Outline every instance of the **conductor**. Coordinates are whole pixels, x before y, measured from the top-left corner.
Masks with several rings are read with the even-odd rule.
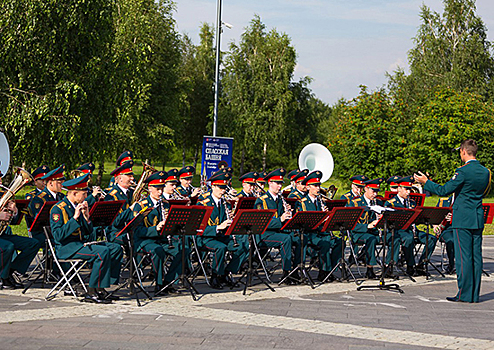
[[[482,234],[484,226],[482,199],[490,190],[491,176],[490,170],[481,165],[476,156],[478,147],[475,141],[470,138],[462,142],[460,148],[460,157],[465,164],[455,170],[453,177],[442,186],[430,181],[422,172],[414,175],[415,180],[424,185],[424,190],[441,196],[445,196],[455,193],[456,200],[453,205],[453,212],[452,227],[454,236],[455,262],[457,273],[458,293],[453,297],[447,297],[447,301],[478,303],[479,298],[482,270]]]

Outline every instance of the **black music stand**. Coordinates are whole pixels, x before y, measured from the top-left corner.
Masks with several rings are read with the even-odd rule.
[[[399,209],[397,210],[388,210],[384,211],[382,216],[375,228],[382,228],[384,233],[382,237],[383,241],[383,257],[381,263],[381,275],[379,283],[377,286],[360,286],[356,289],[359,291],[363,289],[374,289],[398,291],[400,294],[405,292],[400,288],[398,284],[386,284],[384,280],[386,272],[389,268],[393,269],[394,262],[392,259],[386,268],[385,263],[386,255],[387,233],[391,227],[392,236],[391,249],[391,257],[394,252],[394,237],[396,228],[406,230],[415,218],[420,214],[420,210],[408,209]]]
[[[15,220],[11,221],[9,225],[18,225],[21,223],[22,219],[27,212],[27,208],[30,201],[25,199],[16,199],[15,202],[16,206],[18,210],[18,214]]]
[[[299,232],[301,244],[301,259],[300,264],[296,267],[286,276],[279,282],[279,286],[288,278],[298,270],[300,270],[300,283],[308,282],[313,290],[315,288],[314,283],[305,266],[304,251],[304,237],[306,232],[314,230],[321,225],[328,215],[328,212],[324,211],[297,211],[293,217],[284,224],[281,230],[290,230]]]
[[[416,218],[414,223],[417,225],[424,224],[427,228],[426,232],[425,255],[424,263],[425,269],[426,279],[430,278],[429,277],[428,268],[429,263],[442,277],[446,276],[429,260],[428,243],[430,228],[433,225],[437,225],[441,224],[445,217],[451,210],[450,208],[446,207],[416,207],[422,210],[419,216]]]
[[[245,295],[248,287],[252,285],[252,280],[253,276],[257,277],[260,281],[266,285],[271,291],[275,291],[268,283],[265,279],[260,276],[257,270],[252,267],[255,244],[254,235],[262,235],[267,228],[276,210],[241,209],[235,216],[232,223],[225,233],[226,236],[235,235],[248,235],[249,247],[248,268],[230,289],[232,289],[236,287],[245,276],[246,280],[244,286],[243,295]]]
[[[342,240],[341,257],[337,265],[336,265],[319,285],[321,285],[326,282],[329,278],[336,270],[339,266],[341,269],[341,279],[347,279],[348,273],[357,285],[359,284],[345,260],[344,260],[346,244],[345,235],[350,244],[350,248],[353,250],[351,239],[349,235],[349,231],[353,230],[364,210],[362,207],[343,207],[337,208],[335,207],[328,216],[321,231],[323,232],[336,231],[340,231],[342,234]],[[348,201],[342,200],[346,203]]]
[[[324,202],[329,211],[333,210],[335,208],[340,208],[345,207],[348,202],[346,201],[348,200],[329,200]]]
[[[185,242],[185,235],[197,235],[198,233],[203,231],[207,224],[213,210],[213,207],[205,206],[174,206],[176,205],[170,207],[166,221],[160,233],[160,235],[164,237],[170,235],[177,235],[181,237],[182,252],[181,275],[176,279],[166,285],[160,290],[156,294],[160,293],[167,288],[172,285],[178,280],[182,282],[182,287],[186,289],[191,295],[195,302],[197,299],[196,294],[200,294],[185,274],[185,266],[186,262],[185,257],[186,253]]]
[[[32,233],[38,231],[44,231],[44,227],[50,227],[50,212],[52,208],[59,201],[48,201],[43,203],[43,204],[28,230]],[[52,262],[49,258],[49,249],[48,244],[45,239],[45,245],[44,249],[43,257],[41,261],[35,268],[31,273],[31,275],[39,268],[43,269],[42,274],[40,271],[40,274],[26,286],[22,292],[23,295],[33,284],[37,282],[40,277],[43,276],[43,284],[48,284],[48,277],[52,269]],[[43,261],[45,261],[44,270],[42,266]]]
[[[110,226],[118,214],[125,202],[123,199],[118,201],[103,201],[95,202],[90,211],[89,216],[90,220],[95,227],[104,226]]]
[[[137,283],[134,276],[138,266],[135,266],[134,255],[134,230],[140,225],[141,225],[144,219],[153,209],[152,207],[141,211],[129,222],[125,226],[125,227],[116,234],[116,238],[123,234],[127,234],[127,242],[129,253],[129,258],[130,262],[129,269],[129,278],[124,282],[118,286],[115,290],[110,293],[112,295],[125,286],[129,286],[130,294],[135,296],[137,304],[140,308],[141,305],[136,288],[137,287],[140,291],[144,293],[149,300],[152,299],[148,292],[144,289],[140,280],[139,274],[137,274],[140,283]]]
[[[186,205],[190,202],[189,201],[188,199],[171,199],[166,201],[169,202],[170,205],[177,205],[175,206],[184,205],[184,206]]]
[[[254,205],[256,200],[257,200],[257,197],[240,197],[235,207],[235,211],[232,215],[236,215],[239,210],[242,209],[254,209]]]

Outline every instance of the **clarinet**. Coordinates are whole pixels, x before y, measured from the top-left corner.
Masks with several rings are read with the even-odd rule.
[[[321,195],[319,193],[318,198],[321,204],[321,210],[324,211],[328,211],[328,208],[325,201]]]
[[[168,208],[164,208],[163,201],[163,200],[161,197],[157,205],[160,207],[161,212],[162,220],[166,220],[166,219],[168,215]],[[167,235],[168,247],[168,249],[174,249],[175,247],[173,244],[171,235]]]
[[[279,193],[280,198],[281,198],[284,209],[284,212],[289,214],[288,217],[288,219],[291,219],[292,217],[292,209],[288,203],[287,203],[282,194],[283,193]]]
[[[227,205],[226,201],[222,199],[222,202],[224,206],[226,217],[227,215],[227,220],[232,220],[232,215],[230,210]],[[238,247],[239,245],[236,239],[236,236],[234,235],[230,236],[232,237],[233,243],[233,247]]]

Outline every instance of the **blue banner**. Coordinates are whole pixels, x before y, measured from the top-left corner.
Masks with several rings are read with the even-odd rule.
[[[232,164],[233,138],[219,137],[203,136],[202,158],[201,177],[206,179],[210,177],[213,173],[219,170],[218,165],[219,161],[225,161],[231,168]]]

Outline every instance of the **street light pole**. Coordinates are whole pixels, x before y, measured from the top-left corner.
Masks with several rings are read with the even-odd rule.
[[[220,57],[220,52],[221,54],[220,46],[222,26],[221,15],[222,4],[222,0],[218,0],[217,5],[217,11],[216,34],[216,53],[215,76],[215,86],[214,84],[215,89],[214,93],[215,93],[214,103],[213,126],[213,137],[216,137],[217,131],[218,104],[219,102],[219,79]]]

